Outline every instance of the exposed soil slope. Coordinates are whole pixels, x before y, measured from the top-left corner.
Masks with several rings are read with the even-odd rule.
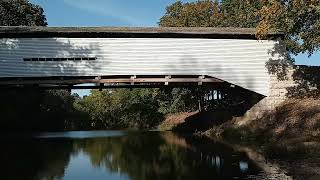
[[[274,110],[270,112],[266,112],[260,119],[253,120],[246,124],[241,126],[238,124],[241,124],[240,119],[229,121],[213,128],[207,132],[212,136],[226,136],[248,138],[253,138],[260,141],[276,142],[280,143],[281,142],[291,143],[302,142],[306,143],[307,141],[311,145],[310,141],[319,140],[320,134],[320,100],[308,98],[309,99],[289,99],[284,102]]]

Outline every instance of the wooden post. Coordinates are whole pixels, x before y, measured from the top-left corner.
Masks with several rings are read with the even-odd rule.
[[[198,100],[198,109],[200,113],[202,110],[201,100],[201,96],[199,92],[200,91],[196,91]]]
[[[205,77],[206,76],[202,75],[198,77],[199,79],[198,85],[202,85],[203,83],[203,79],[204,81]]]
[[[71,93],[73,85],[69,85],[68,88],[69,86],[68,91],[71,95]]]
[[[203,93],[203,90],[201,87],[200,92],[198,92],[199,106],[199,112],[203,111],[204,109]]]
[[[167,76],[165,76],[165,79],[168,81],[165,81],[165,85],[169,85],[169,84],[168,80],[171,79],[171,75]]]
[[[134,80],[136,79],[136,75],[130,77],[131,83],[131,85],[134,85]]]
[[[104,83],[100,83],[99,87],[99,91],[103,91],[102,90],[104,86]]]

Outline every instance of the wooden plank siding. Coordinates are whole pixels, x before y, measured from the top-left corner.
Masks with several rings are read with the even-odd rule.
[[[20,38],[18,39],[2,39],[0,51],[0,77],[32,77],[55,76],[96,76],[119,75],[208,75],[254,91],[264,95],[267,93],[267,84],[269,81],[269,75],[264,64],[270,59],[282,58],[277,55],[270,53],[278,42],[273,40],[224,39],[204,39],[142,38]],[[23,58],[58,58],[61,57],[96,57],[97,59],[92,61],[23,61]]]
[[[208,38],[185,38],[181,37],[177,38],[140,38],[119,37],[115,38],[56,37],[26,38],[8,38],[2,37],[0,40],[0,78],[19,77],[86,76],[145,75],[161,75],[165,76],[176,75],[195,75],[199,76],[204,75],[214,77],[256,92],[263,95],[268,95],[269,75],[265,65],[267,61],[282,59],[282,55],[284,51],[277,49],[281,43],[280,39],[267,40],[222,38],[224,39]],[[82,60],[50,61],[24,61],[24,58],[74,58],[96,57],[96,60],[86,61]]]

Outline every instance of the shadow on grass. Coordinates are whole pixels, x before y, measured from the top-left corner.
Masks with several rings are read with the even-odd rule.
[[[172,128],[173,131],[180,132],[186,132],[190,133],[203,132],[208,130],[215,126],[218,126],[230,121],[235,117],[241,117],[250,109],[261,100],[265,97],[264,96],[248,90],[239,87],[231,90],[227,91],[226,95],[224,99],[208,101],[209,105],[206,111],[201,111],[184,118],[183,123],[181,123]]]
[[[227,121],[232,119],[233,117],[233,113],[227,110],[213,110],[215,111],[211,111],[199,112],[186,118],[184,122],[178,125],[172,129],[173,131],[184,132],[188,132],[192,133],[200,131],[204,131],[208,130],[214,126],[216,126],[222,124]]]

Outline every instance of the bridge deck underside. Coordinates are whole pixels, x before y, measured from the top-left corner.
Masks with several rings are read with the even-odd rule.
[[[223,87],[232,85],[222,80],[213,77],[201,75],[198,76],[192,75],[158,76],[153,75],[139,76],[134,75],[130,76],[122,75],[124,76],[92,76],[70,77],[44,77],[4,78],[0,78],[0,88],[20,88],[34,86],[49,89],[93,89],[116,88],[151,88],[167,86],[179,87],[184,86],[196,86],[200,85],[207,86]]]

